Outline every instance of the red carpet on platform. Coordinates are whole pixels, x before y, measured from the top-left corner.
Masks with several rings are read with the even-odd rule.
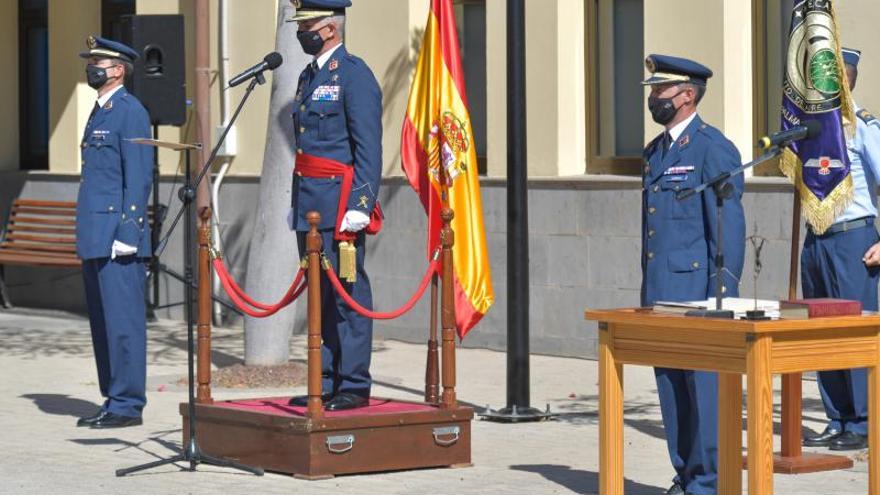
[[[244,410],[280,416],[295,416],[302,417],[306,416],[307,407],[297,407],[288,405],[290,396],[272,398],[245,399],[215,402],[214,406],[219,407]],[[333,418],[367,415],[376,415],[428,411],[436,410],[434,406],[416,403],[395,401],[389,399],[371,398],[368,406],[356,409],[343,411],[325,411],[324,417]]]

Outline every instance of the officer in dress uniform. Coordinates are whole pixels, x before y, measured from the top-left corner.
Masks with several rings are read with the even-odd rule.
[[[877,214],[877,179],[880,175],[880,122],[867,111],[855,104],[857,133],[847,144],[854,190],[853,202],[822,235],[816,235],[808,228],[802,252],[801,273],[804,298],[831,297],[861,301],[864,310],[878,311],[878,278],[880,274],[880,247],[875,221]],[[867,374],[865,369],[818,372],[818,383],[825,410],[829,421],[824,431],[816,435],[805,436],[803,444],[807,446],[827,446],[832,450],[851,450],[867,448],[868,411],[867,398]],[[855,89],[860,52],[845,47],[842,51],[850,88]]]
[[[371,288],[364,266],[365,233],[375,233],[381,220],[377,202],[382,166],[382,95],[377,80],[363,60],[347,52],[343,44],[345,11],[352,3],[347,0],[292,0],[297,12],[291,20],[299,23],[297,36],[305,53],[315,57],[299,78],[293,117],[297,144],[292,196],[294,227],[298,234],[299,253],[305,254],[305,235],[310,227],[306,219],[307,212],[316,211],[321,215],[320,229],[324,251],[336,271],[340,273],[340,256],[352,255],[353,276],[343,285],[361,306],[372,308]],[[367,405],[371,387],[370,363],[372,340],[372,320],[358,314],[339,297],[322,273],[322,376],[323,398],[326,410],[347,410]],[[291,405],[306,405],[306,397],[293,397]]]
[[[675,199],[678,192],[698,185],[741,164],[740,155],[732,143],[717,129],[703,122],[697,114],[697,106],[705,92],[712,71],[699,63],[676,57],[650,54],[645,61],[651,75],[643,84],[652,86],[648,106],[654,120],[666,130],[649,143],[644,152],[642,227],[642,273],[641,302],[643,306],[651,306],[657,301],[699,301],[715,296],[714,257],[717,249],[716,198],[712,188],[683,200]],[[717,467],[717,373],[656,368],[655,373],[669,454],[676,473],[673,486],[665,493],[704,495],[716,493]],[[743,179],[741,175],[729,179],[736,192],[723,204],[723,246],[725,269],[722,273],[724,296],[736,296],[744,258],[745,229],[742,205]]]
[[[76,224],[76,249],[83,263],[83,275],[100,391],[105,400],[97,414],[79,419],[78,426],[108,428],[140,425],[145,402],[146,357],[145,284],[145,260],[151,256],[150,235],[146,211],[152,180],[153,151],[150,147],[131,143],[132,138],[149,138],[151,134],[149,114],[138,100],[127,92],[123,85],[125,78],[131,75],[137,52],[125,45],[108,39],[89,37],[87,51],[80,54],[86,60],[87,83],[99,93],[84,132],[81,145],[82,174],[77,203]]]

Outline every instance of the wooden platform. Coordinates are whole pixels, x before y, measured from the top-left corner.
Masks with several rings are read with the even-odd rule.
[[[469,466],[471,461],[471,425],[473,409],[465,407],[443,409],[430,404],[373,398],[369,406],[351,411],[326,412],[322,418],[315,420],[309,419],[305,408],[287,406],[288,397],[277,397],[223,401],[196,405],[197,433],[201,447],[206,453],[304,479],[321,479],[338,475],[436,467],[454,467]],[[179,410],[183,419],[184,445],[188,441],[189,417],[186,403],[182,403]]]

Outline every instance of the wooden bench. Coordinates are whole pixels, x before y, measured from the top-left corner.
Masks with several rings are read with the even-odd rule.
[[[14,265],[71,268],[81,268],[81,261],[76,254],[75,222],[76,212],[76,203],[72,202],[25,199],[15,199],[11,207],[6,224],[0,234],[0,298],[4,307],[12,307],[6,288],[3,270],[4,265]]]

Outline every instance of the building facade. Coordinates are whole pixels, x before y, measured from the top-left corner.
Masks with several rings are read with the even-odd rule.
[[[596,329],[582,320],[583,308],[637,305],[639,282],[639,228],[641,148],[660,131],[645,110],[644,59],[648,53],[674,54],[700,60],[716,72],[699,110],[703,118],[725,132],[746,159],[755,156],[754,141],[778,128],[785,43],[793,0],[526,0],[528,153],[530,192],[532,347],[533,351],[592,357]],[[79,139],[94,100],[78,56],[89,33],[111,34],[120,16],[131,14],[184,14],[186,23],[187,91],[194,98],[194,2],[190,0],[5,0],[0,3],[0,52],[13,64],[13,76],[0,81],[0,104],[7,116],[0,124],[0,214],[14,197],[75,198],[80,164]],[[371,65],[384,91],[384,184],[382,194],[388,229],[374,241],[369,256],[379,309],[395,306],[407,298],[424,269],[424,217],[417,199],[401,176],[399,139],[411,78],[430,0],[355,0],[347,21],[347,46]],[[497,304],[464,344],[504,347],[506,295],[506,37],[506,0],[455,0],[460,37],[483,187],[483,196]],[[234,158],[218,199],[222,206],[221,227],[228,259],[242,278],[247,258],[250,219],[254,213],[269,113],[269,85],[256,91],[236,125]],[[745,201],[748,230],[769,239],[757,290],[760,297],[781,298],[787,288],[792,190],[769,163],[749,174]],[[227,19],[219,19],[221,0],[210,0],[211,70],[215,76],[226,57],[231,75],[251,66],[274,48],[279,0],[225,0]],[[845,0],[836,4],[843,45],[864,49],[856,100],[868,110],[880,111],[880,95],[870,90],[880,85],[880,52],[874,53],[880,5],[870,0]],[[79,277],[54,270],[11,268],[6,273],[16,303],[82,308]],[[389,337],[423,342],[427,327],[425,302],[406,318],[377,325],[377,332]],[[174,208],[173,190],[181,167],[179,156],[163,150],[159,156],[163,197]],[[196,108],[188,107],[189,122],[181,127],[160,127],[159,137],[171,141],[194,141]],[[228,107],[217,77],[211,77],[211,126],[219,125]],[[179,300],[180,291],[175,280],[162,280],[164,303]],[[754,294],[749,256],[740,293]],[[180,241],[173,238],[167,264],[178,264]],[[244,90],[242,86],[228,90],[228,101],[237,102]],[[229,48],[224,54],[219,47],[224,24]],[[51,303],[44,301],[47,287],[59,290]]]

